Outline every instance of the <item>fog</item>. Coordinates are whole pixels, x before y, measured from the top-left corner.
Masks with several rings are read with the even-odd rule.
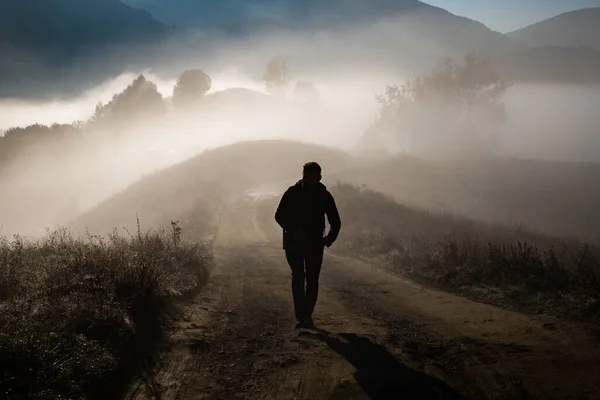
[[[509,90],[505,99],[509,120],[503,130],[504,152],[526,158],[531,158],[583,162],[600,162],[600,85],[590,86],[563,84],[538,84],[536,85],[518,85]]]
[[[8,98],[0,99],[0,133],[12,127],[23,127],[37,123],[49,125],[54,123],[65,124],[89,119],[93,113],[96,106],[99,102],[107,103],[116,94],[121,92],[138,76],[142,74],[157,85],[158,91],[165,97],[171,97],[176,77],[165,78],[147,70],[143,70],[134,72],[126,73],[108,80],[102,84],[85,91],[83,95],[67,100],[42,101],[40,102]],[[223,68],[217,75],[213,76],[213,92],[235,87],[244,87],[255,90],[263,90],[265,86],[251,80],[233,66]]]
[[[147,175],[191,158],[209,149],[241,141],[264,139],[292,139],[336,148],[358,155],[364,155],[364,149],[357,146],[366,130],[378,119],[380,108],[374,96],[383,93],[387,84],[401,84],[416,73],[409,68],[378,66],[374,54],[392,60],[401,56],[368,44],[375,32],[391,40],[394,36],[393,25],[385,21],[361,29],[342,29],[334,35],[318,34],[309,41],[289,33],[275,39],[256,38],[245,41],[222,41],[219,50],[204,59],[196,54],[174,60],[169,68],[134,71],[113,78],[73,99],[39,102],[5,99],[0,100],[0,132],[10,128],[37,124],[70,123],[89,120],[99,102],[107,103],[113,95],[122,91],[140,74],[156,84],[167,104],[167,113],[159,118],[148,113],[134,123],[86,130],[76,141],[39,146],[32,144],[24,147],[0,170],[0,223],[3,233],[42,234],[45,228],[67,223]],[[504,97],[508,118],[502,130],[497,150],[503,157],[512,157],[595,162],[600,161],[599,129],[600,125],[600,87],[547,84],[515,84]],[[170,98],[178,74],[191,67],[202,68],[212,78],[212,89],[196,108],[181,110],[173,105]],[[289,54],[291,82],[284,98],[266,94],[262,76],[269,58],[277,54]],[[415,37],[404,37],[402,57],[415,56],[423,66],[422,74],[430,73],[426,66],[446,55],[443,47]],[[319,104],[302,103],[293,97],[293,86],[299,79],[314,82],[320,96]],[[379,144],[392,155],[398,148],[393,139]],[[364,62],[349,63],[362,51]],[[322,43],[315,49],[310,48],[316,43]],[[440,128],[446,123],[440,118]]]
[[[209,149],[245,140],[268,139],[291,139],[338,147],[350,151],[377,111],[374,95],[384,82],[357,81],[351,86],[342,81],[314,79],[322,98],[319,106],[300,104],[292,99],[281,101],[273,99],[264,93],[264,84],[243,74],[231,66],[211,75],[213,86],[199,112],[179,112],[173,109],[170,98],[176,77],[167,80],[145,72],[146,78],[156,83],[161,94],[165,97],[170,110],[164,117],[145,116],[145,120],[127,128],[126,134],[115,134],[123,127],[110,127],[103,130],[85,133],[84,138],[71,145],[68,152],[62,147],[58,156],[52,153],[62,144],[51,146],[31,144],[20,153],[7,165],[3,165],[0,175],[0,189],[2,193],[0,217],[3,234],[22,233],[40,235],[46,229],[67,223],[78,214],[87,211],[146,175],[190,158]],[[0,106],[4,128],[36,124],[68,123],[87,120],[91,117],[98,101],[108,102],[114,93],[121,92],[138,74],[130,73],[116,78],[88,91],[78,99],[45,103],[29,103],[5,99]],[[45,200],[40,205],[40,195]]]

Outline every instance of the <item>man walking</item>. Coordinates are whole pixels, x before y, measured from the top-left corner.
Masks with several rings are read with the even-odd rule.
[[[318,295],[318,282],[323,259],[324,247],[330,247],[336,239],[341,229],[340,217],[333,197],[321,182],[321,167],[315,162],[309,162],[303,166],[303,178],[284,193],[275,215],[276,222],[283,228],[283,246],[285,250],[286,258],[292,272],[292,289],[297,328],[314,326],[312,316]],[[325,230],[325,215],[331,227],[328,234],[324,236]]]

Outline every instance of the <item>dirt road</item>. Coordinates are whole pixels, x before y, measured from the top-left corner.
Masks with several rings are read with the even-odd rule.
[[[137,385],[128,398],[195,399],[500,399],[600,399],[600,339],[579,326],[545,316],[530,317],[425,288],[392,275],[371,264],[330,254],[326,255],[322,275],[320,296],[315,315],[318,330],[295,330],[292,310],[289,269],[285,263],[279,232],[272,219],[272,210],[263,210],[260,197],[246,196],[225,208],[217,239],[216,262],[207,289],[188,306],[186,318],[173,334],[173,345],[165,355],[164,364],[153,381]]]

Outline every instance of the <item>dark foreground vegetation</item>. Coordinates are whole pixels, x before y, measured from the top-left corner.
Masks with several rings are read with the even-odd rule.
[[[597,319],[600,315],[600,249],[574,240],[546,236],[518,227],[509,227],[478,222],[446,214],[438,214],[407,207],[380,193],[341,183],[332,189],[345,223],[337,248],[344,253],[376,261],[395,271],[421,282],[431,284],[481,300],[529,312],[543,312],[585,319]]]
[[[177,317],[178,303],[201,286],[207,279],[207,266],[211,258],[209,247],[200,244],[192,245],[180,241],[181,230],[174,223],[172,232],[139,232],[129,237],[113,234],[107,237],[91,236],[85,239],[76,238],[64,230],[50,233],[43,239],[29,240],[18,237],[0,239],[0,399],[60,398],[85,399],[104,399],[117,398],[134,376],[142,374],[152,367],[171,321]]]

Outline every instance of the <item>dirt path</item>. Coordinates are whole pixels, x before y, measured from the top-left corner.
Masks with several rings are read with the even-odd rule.
[[[197,399],[513,399],[600,399],[600,360],[599,339],[580,327],[543,316],[533,318],[425,288],[387,273],[368,263],[327,254],[324,264],[320,295],[315,317],[318,330],[295,330],[290,289],[290,274],[281,249],[279,233],[272,222],[272,215],[260,212],[260,197],[246,196],[227,208],[222,218],[216,249],[217,262],[206,290],[188,308],[188,314],[173,335],[173,345],[154,381],[138,385],[128,398]]]

